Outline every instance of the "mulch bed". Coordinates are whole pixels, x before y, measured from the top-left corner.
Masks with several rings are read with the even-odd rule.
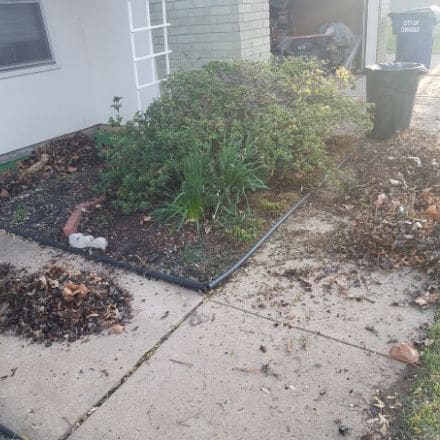
[[[73,209],[79,204],[97,197],[99,193],[96,189],[103,164],[93,140],[85,135],[77,135],[52,142],[46,149],[37,151],[28,159],[20,164],[17,171],[6,173],[0,176],[0,191],[4,194],[0,198],[0,228],[20,235],[31,236],[38,240],[48,240],[68,247],[68,240],[63,234],[63,227]],[[106,238],[109,244],[105,251],[94,249],[83,252],[99,256],[102,255],[116,260],[133,264],[147,270],[192,279],[205,281],[227,268],[247,247],[244,243],[236,242],[218,231],[212,230],[199,236],[194,225],[184,225],[178,232],[172,225],[160,224],[152,221],[148,213],[138,213],[127,216],[114,209],[111,200],[107,200],[95,209],[85,212],[78,231],[88,235]],[[36,172],[29,173],[29,169],[40,162],[42,157],[46,160],[44,166]]]
[[[49,346],[54,342],[72,342],[91,334],[98,334],[104,331],[119,334],[124,330],[124,325],[131,319],[131,296],[124,290],[115,285],[112,280],[94,273],[81,272],[57,265],[51,265],[40,273],[29,274],[24,271],[19,271],[9,264],[0,264],[0,332],[15,334]]]
[[[0,175],[0,228],[44,242],[51,241],[58,245],[69,247],[68,239],[63,235],[63,228],[70,214],[77,205],[95,198],[100,195],[96,188],[99,181],[99,173],[104,164],[97,151],[94,141],[88,136],[79,134],[53,142],[43,150],[38,150],[28,159],[20,164],[17,170]],[[108,198],[94,209],[84,212],[78,231],[86,235],[105,238],[108,242],[107,250],[89,249],[81,253],[88,255],[108,257],[115,261],[137,266],[150,272],[156,272],[205,283],[224,272],[253,244],[235,239],[214,225],[201,225],[199,232],[194,224],[185,224],[177,232],[175,226],[154,222],[148,212],[124,215],[113,207],[112,200]],[[298,198],[299,194],[281,187],[264,193],[264,198],[273,201],[279,201],[284,211],[263,209],[258,212],[261,222],[261,234],[271,226]],[[353,137],[333,140],[330,146],[331,154],[337,157],[353,147]]]

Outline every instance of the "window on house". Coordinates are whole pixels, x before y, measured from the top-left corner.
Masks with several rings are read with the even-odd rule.
[[[33,1],[9,0],[11,1],[0,0],[0,71],[19,69],[29,67],[34,67],[47,64],[53,64],[54,62],[42,13],[41,6],[39,1]]]

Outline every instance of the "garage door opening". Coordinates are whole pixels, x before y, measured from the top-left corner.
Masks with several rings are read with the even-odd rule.
[[[326,60],[333,67],[342,65],[349,68],[362,68],[364,65],[366,41],[366,28],[368,12],[366,0],[332,0],[330,7],[328,0],[270,0],[270,14],[271,50],[274,54],[284,56],[292,55],[303,56],[314,56]]]

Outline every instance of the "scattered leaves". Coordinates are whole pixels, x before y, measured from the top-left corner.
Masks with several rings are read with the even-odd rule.
[[[439,303],[440,301],[440,293],[432,293],[426,292],[426,293],[422,295],[415,299],[414,303],[420,306],[421,307],[429,307],[430,305],[434,305]]]
[[[113,281],[87,272],[76,272],[55,264],[45,269],[43,273],[37,273],[29,274],[24,271],[18,271],[10,265],[0,264],[0,332],[16,334],[48,345],[56,341],[74,341],[86,335],[93,334],[98,334],[105,329],[110,329],[111,333],[119,334],[123,331],[124,325],[131,317],[131,298],[129,294],[113,283]]]
[[[124,331],[124,326],[123,326],[119,324],[115,324],[109,329],[109,333],[112,334],[122,334]]]
[[[0,198],[9,198],[10,196],[9,192],[5,189],[1,189],[0,192]]]

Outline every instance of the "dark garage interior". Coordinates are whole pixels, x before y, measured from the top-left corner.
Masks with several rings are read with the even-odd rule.
[[[347,67],[360,67],[362,63],[363,41],[365,17],[365,0],[333,0],[330,8],[328,0],[270,0],[271,49],[273,53],[280,55],[293,55],[314,56],[327,60],[333,65],[343,65]]]

